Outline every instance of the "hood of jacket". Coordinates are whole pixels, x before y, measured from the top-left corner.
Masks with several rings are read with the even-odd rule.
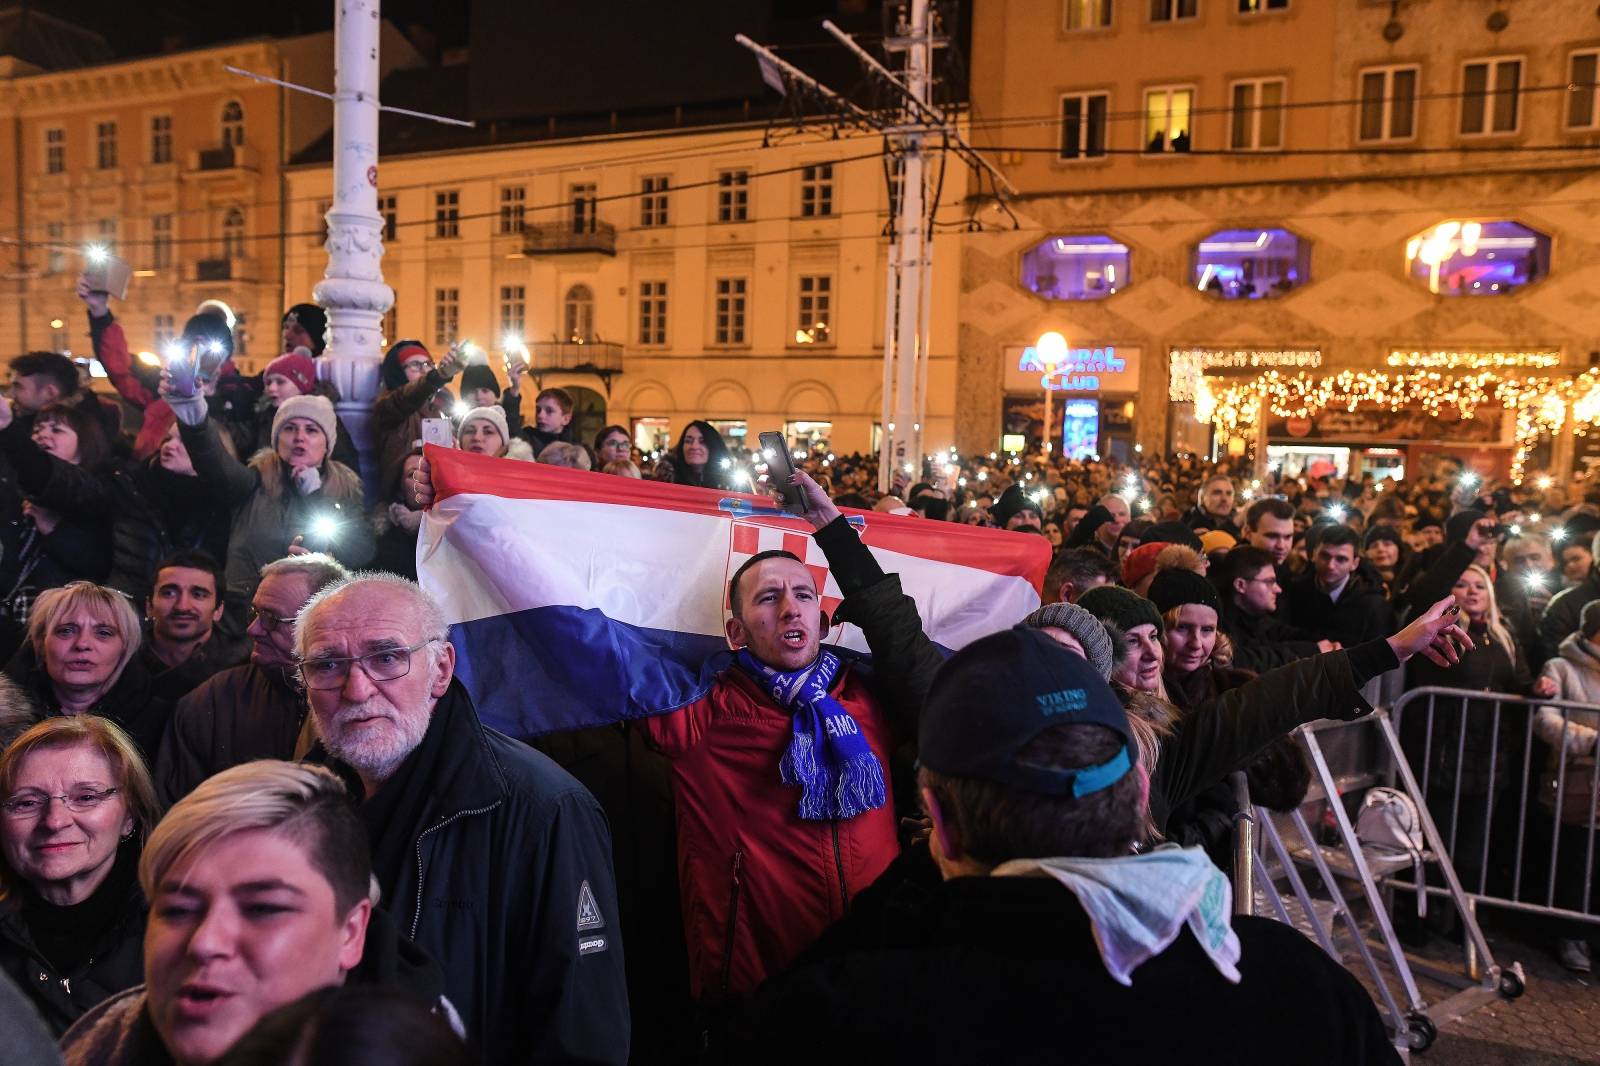
[[[1580,634],[1574,633],[1566,637],[1559,646],[1558,655],[1578,668],[1600,674],[1600,647],[1582,638]]]

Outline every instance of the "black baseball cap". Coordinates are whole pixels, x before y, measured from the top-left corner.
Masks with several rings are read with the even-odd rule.
[[[1107,788],[1131,771],[1133,740],[1125,709],[1104,679],[1083,657],[1070,651],[1041,631],[1020,626],[977,640],[952,656],[936,673],[919,724],[919,764],[949,777],[981,779],[1036,794],[1079,797]],[[1122,751],[1102,764],[1072,768],[1018,764],[1017,753],[1047,729],[1060,724],[1090,724],[1106,726],[1123,741]]]

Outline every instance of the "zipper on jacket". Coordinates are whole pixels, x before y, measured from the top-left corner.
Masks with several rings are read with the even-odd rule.
[[[410,932],[410,939],[415,940],[420,919],[425,883],[422,849],[423,840],[432,833],[446,827],[461,818],[487,813],[500,806],[500,800],[490,805],[479,809],[461,811],[442,820],[419,834],[415,845],[418,879],[416,893],[416,902]]]
[[[845,914],[849,913],[849,895],[845,875],[845,870],[842,855],[838,821],[835,819],[831,821],[831,831],[834,856],[835,860],[842,906]]]
[[[726,994],[730,986],[732,960],[735,942],[737,917],[742,887],[742,849],[734,852],[730,896],[730,902],[726,926],[726,932],[720,979],[720,990]]]

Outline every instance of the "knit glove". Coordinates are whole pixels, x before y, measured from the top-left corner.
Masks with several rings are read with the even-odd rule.
[[[317,467],[304,467],[294,471],[293,479],[301,495],[306,496],[312,495],[319,490],[322,484],[322,479]]]
[[[388,514],[393,525],[413,534],[418,532],[423,516],[423,512],[419,510],[413,510],[397,502],[389,505]]]
[[[194,395],[186,397],[164,392],[163,397],[171,408],[180,423],[190,427],[199,427],[205,423],[208,413],[206,397],[198,392]]]

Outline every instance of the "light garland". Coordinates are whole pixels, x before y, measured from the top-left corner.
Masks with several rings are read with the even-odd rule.
[[[1345,371],[1315,378],[1302,372],[1291,376],[1270,370],[1248,381],[1200,375],[1190,391],[1197,420],[1211,423],[1220,439],[1243,436],[1267,414],[1280,419],[1312,419],[1328,409],[1353,412],[1359,408],[1380,408],[1395,412],[1416,406],[1435,418],[1448,409],[1464,420],[1474,419],[1480,407],[1514,412],[1515,429],[1511,471],[1513,483],[1522,483],[1527,456],[1543,435],[1557,433],[1568,426],[1581,437],[1600,426],[1600,368],[1572,378],[1496,374],[1492,369],[1466,374],[1444,374],[1437,370],[1383,371]]]
[[[1560,350],[1501,351],[1413,350],[1393,349],[1386,358],[1388,367],[1414,369],[1484,370],[1489,369],[1547,369],[1560,365],[1562,357]]]

